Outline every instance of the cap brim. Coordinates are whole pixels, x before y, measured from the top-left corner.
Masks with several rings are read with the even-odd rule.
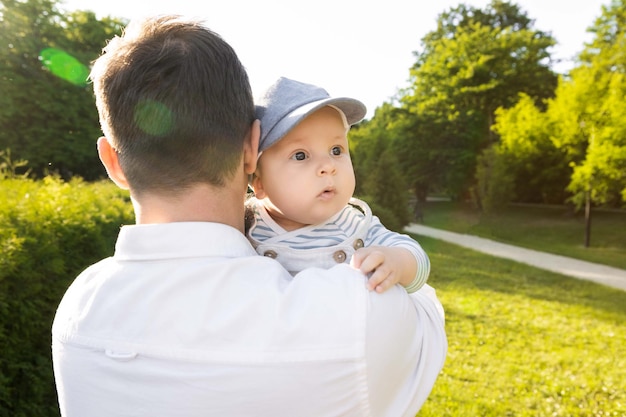
[[[266,139],[259,150],[262,151],[268,148],[285,136],[301,122],[305,118],[312,113],[325,106],[331,105],[337,108],[343,112],[349,125],[353,125],[362,120],[366,114],[366,108],[364,104],[355,99],[343,97],[337,98],[328,98],[308,103],[298,108],[287,115],[278,122],[267,135]]]

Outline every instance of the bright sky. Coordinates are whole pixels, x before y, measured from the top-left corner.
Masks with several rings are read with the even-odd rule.
[[[101,17],[106,15],[130,19],[151,14],[173,13],[204,19],[210,28],[219,34],[234,47],[248,71],[255,95],[281,75],[321,86],[334,96],[347,96],[359,99],[368,107],[368,117],[372,116],[376,107],[387,101],[401,88],[408,86],[409,69],[415,61],[413,52],[419,49],[422,37],[435,28],[438,14],[462,3],[482,8],[489,4],[491,0],[381,0],[368,2],[364,0],[320,0],[305,2],[289,0],[152,0],[148,2],[136,0],[64,0],[64,7],[69,10],[91,10]],[[564,61],[554,69],[561,72],[571,68],[573,58],[591,38],[585,31],[601,13],[601,6],[609,4],[610,0],[517,0],[517,4],[535,21],[535,28],[552,33],[559,44],[552,50],[553,58]]]

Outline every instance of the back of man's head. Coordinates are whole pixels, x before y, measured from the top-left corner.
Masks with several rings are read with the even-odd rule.
[[[200,22],[184,20],[177,16],[161,16],[130,24],[122,37],[116,37],[105,47],[103,55],[95,61],[91,75],[103,132],[118,153],[120,164],[132,190],[136,193],[149,192],[176,192],[198,183],[207,183],[220,187],[235,173],[240,161],[244,140],[254,119],[253,99],[247,74],[233,49],[218,35],[204,27]]]

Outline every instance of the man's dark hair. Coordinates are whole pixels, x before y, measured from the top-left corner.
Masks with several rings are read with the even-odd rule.
[[[118,153],[120,164],[132,190],[138,193],[146,191],[169,192],[182,191],[193,184],[204,183],[221,186],[234,174],[241,159],[244,139],[249,132],[254,116],[253,98],[247,74],[233,49],[218,35],[196,21],[186,21],[177,16],[162,16],[129,25],[122,36],[114,38],[104,49],[103,55],[96,60],[90,76],[93,82],[102,130]]]

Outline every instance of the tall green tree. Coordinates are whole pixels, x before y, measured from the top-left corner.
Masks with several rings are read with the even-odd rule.
[[[398,160],[398,155],[393,150],[393,142],[397,140],[396,131],[389,123],[391,120],[386,113],[394,109],[388,104],[377,110],[375,117],[369,121],[362,122],[351,130],[349,134],[351,155],[357,181],[355,194],[369,203],[375,215],[379,217],[382,223],[389,229],[399,231],[409,222],[409,208],[408,197],[409,187]]]
[[[500,142],[494,145],[495,151],[488,158],[484,158],[483,163],[496,165],[500,159],[504,160],[506,169],[490,179],[493,184],[505,180],[509,176],[512,180],[509,185],[508,199],[502,199],[499,203],[504,204],[514,201],[530,203],[562,204],[567,198],[566,188],[571,176],[571,170],[565,152],[557,147],[552,139],[558,131],[546,113],[542,111],[528,95],[521,94],[518,103],[509,109],[501,108],[496,110],[496,121],[492,129],[500,136]],[[484,198],[491,198],[485,194]]]
[[[602,14],[588,31],[595,34],[593,41],[585,47],[579,58],[579,65],[566,77],[560,79],[554,98],[547,100],[544,113],[527,98],[521,100],[516,107],[497,110],[498,120],[494,128],[502,136],[501,149],[516,155],[517,179],[524,178],[525,184],[533,184],[528,178],[535,178],[537,183],[550,184],[551,188],[564,184],[570,193],[570,199],[579,208],[585,207],[585,246],[590,246],[592,205],[606,205],[616,207],[623,206],[626,201],[626,90],[626,36],[624,30],[626,19],[626,0],[614,0],[611,5],[602,7]],[[519,166],[520,161],[526,161],[536,167],[547,166],[541,171],[521,173]],[[518,183],[517,190],[525,188]]]
[[[626,0],[613,0],[610,6],[603,6],[601,15],[590,29],[596,36],[580,55],[581,65],[572,72],[570,81],[563,84],[549,110],[554,120],[559,120],[564,131],[554,141],[571,155],[573,171],[568,189],[573,193],[572,201],[579,207],[585,206],[585,246],[590,246],[592,205],[623,205],[626,201],[626,130],[624,123],[626,112],[626,35],[623,28],[626,23]]]
[[[60,12],[55,2],[50,0],[0,0],[0,44],[7,46],[0,49],[0,61],[4,63],[0,68],[0,149],[10,149],[14,157],[27,160],[34,174],[42,174],[49,172],[56,172],[64,176],[80,175],[88,179],[96,178],[104,174],[98,162],[94,143],[100,132],[92,91],[87,81],[90,62],[98,56],[107,39],[120,32],[125,22],[110,18],[100,20],[91,12],[78,11],[65,15]]]
[[[428,141],[434,155],[445,156],[437,164],[439,171],[449,173],[446,186],[452,195],[462,195],[472,186],[477,158],[481,151],[498,140],[492,129],[496,108],[514,106],[521,91],[540,103],[544,99],[553,95],[558,76],[550,69],[550,48],[556,43],[551,35],[533,28],[533,22],[517,5],[504,1],[494,0],[484,10],[462,4],[443,13],[438,17],[437,28],[422,39],[421,51],[416,52],[416,62],[411,71],[411,85],[401,98],[404,108],[419,121],[421,134],[410,138],[407,146],[420,146],[424,140]]]
[[[593,40],[583,51],[580,56],[581,65],[572,71],[570,80],[564,82],[550,108],[553,120],[562,127],[562,134],[554,138],[555,142],[570,154],[573,171],[569,189],[573,194],[573,201],[579,206],[585,204],[601,204],[618,205],[626,203],[626,127],[624,123],[626,112],[626,0],[614,0],[609,6],[603,6],[601,15],[589,30],[595,35]]]
[[[381,154],[387,150],[394,154],[405,182],[413,189],[420,190],[427,188],[427,180],[433,176],[427,173],[431,168],[430,163],[434,158],[428,157],[429,147],[406,147],[406,137],[417,134],[421,127],[405,109],[393,106],[389,103],[385,103],[377,109],[373,118],[360,124],[351,131],[350,136],[351,150],[357,178],[362,178],[357,183],[357,192],[363,193],[364,183],[368,175],[374,168]]]

